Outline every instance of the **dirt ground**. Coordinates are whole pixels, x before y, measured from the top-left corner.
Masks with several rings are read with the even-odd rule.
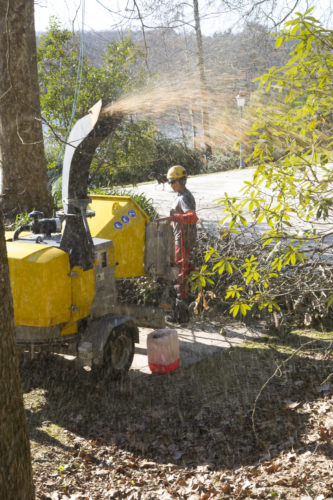
[[[58,356],[51,357],[45,363],[38,360],[22,368],[23,389],[31,439],[32,458],[37,499],[181,499],[242,499],[247,498],[324,499],[333,498],[333,455],[332,344],[332,334],[316,334],[304,331],[295,333],[282,340],[271,336],[264,336],[256,341],[223,349],[197,362],[166,375],[158,375],[131,370],[123,382],[95,381],[89,372],[77,370],[72,362]]]

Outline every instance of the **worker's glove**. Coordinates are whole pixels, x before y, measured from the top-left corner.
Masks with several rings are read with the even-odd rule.
[[[174,221],[177,222],[184,224],[196,224],[196,223],[198,220],[198,218],[194,211],[189,211],[184,214],[180,214],[176,213],[172,216]]]

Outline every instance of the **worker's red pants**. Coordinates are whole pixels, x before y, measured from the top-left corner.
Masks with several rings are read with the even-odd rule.
[[[181,246],[179,245],[175,245],[175,262],[178,267],[178,282],[177,293],[178,297],[182,299],[187,298],[189,291],[189,286],[187,278],[191,271],[195,269],[194,265],[190,261],[191,254],[191,250],[188,248],[184,248],[184,255],[182,255]]]

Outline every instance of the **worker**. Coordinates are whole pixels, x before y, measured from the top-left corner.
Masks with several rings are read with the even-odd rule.
[[[168,183],[177,195],[174,200],[170,213],[172,220],[175,243],[175,262],[178,267],[178,276],[177,295],[178,299],[186,299],[189,294],[188,274],[195,269],[191,259],[191,252],[196,242],[196,224],[198,218],[195,212],[196,208],[196,204],[193,194],[186,188],[187,174],[185,168],[179,165],[175,165],[170,168],[167,173],[167,177]]]

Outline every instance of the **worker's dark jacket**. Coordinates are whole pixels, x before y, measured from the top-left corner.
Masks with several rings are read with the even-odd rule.
[[[186,187],[182,193],[178,193],[174,200],[170,214],[172,215],[176,213],[183,214],[189,211],[196,211],[196,203],[194,198],[192,194]],[[191,249],[196,241],[197,232],[195,224],[184,224],[185,247]],[[175,241],[175,245],[181,245],[181,233],[179,225],[177,222],[173,223],[173,228]]]

